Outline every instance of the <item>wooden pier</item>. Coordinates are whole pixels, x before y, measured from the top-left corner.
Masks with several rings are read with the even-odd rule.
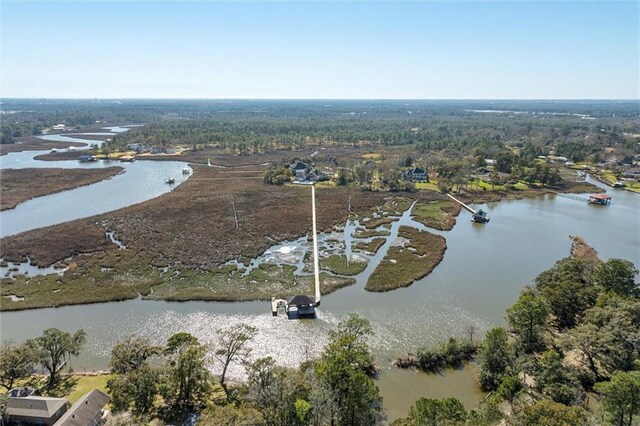
[[[303,295],[297,295],[287,300],[272,297],[271,304],[272,315],[276,316],[280,313],[286,313],[289,319],[316,318],[316,309],[320,304],[321,298],[319,272],[319,262],[316,217],[315,188],[314,184],[307,184],[311,186],[312,212],[313,253],[314,280],[315,282],[315,293],[314,297]],[[306,183],[300,183],[306,185]]]
[[[450,194],[446,194],[447,196],[453,200],[458,203],[467,210],[473,214],[474,214],[478,213],[473,209],[456,198],[454,197]]]
[[[450,194],[445,194],[450,198],[461,205],[465,209],[472,213],[472,217],[471,221],[475,223],[485,224],[489,222],[490,220],[486,213],[481,209],[477,211],[473,209]]]
[[[567,194],[558,192],[551,190],[547,190],[547,192],[555,195],[558,196],[578,201],[587,202],[590,200],[587,198],[572,194]]]
[[[588,198],[577,195],[571,194],[567,194],[549,190],[546,191],[555,195],[566,198],[597,205],[609,205],[611,202],[611,196],[604,194],[598,194],[590,195]]]

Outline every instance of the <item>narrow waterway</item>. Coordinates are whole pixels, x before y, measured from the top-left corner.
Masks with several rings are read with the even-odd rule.
[[[255,326],[259,332],[253,345],[255,356],[271,355],[281,364],[294,366],[319,352],[327,341],[327,331],[354,311],[370,320],[375,332],[370,342],[382,371],[377,382],[385,401],[385,407],[391,419],[405,414],[411,404],[421,396],[440,397],[447,395],[459,397],[470,409],[483,397],[473,384],[476,376],[472,367],[438,376],[390,368],[389,359],[425,345],[437,344],[453,336],[462,337],[466,326],[475,325],[483,332],[492,326],[504,324],[504,310],[515,301],[522,286],[533,281],[534,277],[570,252],[570,235],[580,235],[605,258],[625,258],[640,266],[640,195],[609,189],[613,197],[612,206],[600,207],[553,195],[523,200],[510,200],[478,206],[489,212],[492,221],[486,225],[471,224],[469,213],[462,211],[453,231],[433,231],[446,237],[448,247],[443,260],[430,275],[408,287],[385,293],[371,293],[364,290],[366,279],[391,243],[398,227],[403,224],[415,225],[407,213],[390,227],[392,235],[364,272],[356,277],[356,284],[324,297],[317,320],[293,321],[271,316],[268,302],[221,303],[217,302],[189,302],[183,303],[140,300],[0,314],[2,340],[22,340],[39,335],[45,328],[56,327],[71,331],[83,327],[88,335],[88,347],[73,364],[75,369],[102,369],[107,367],[110,348],[123,337],[134,334],[146,336],[158,344],[177,331],[188,331],[205,342],[215,343],[217,330],[241,322]],[[298,256],[304,256],[304,239],[274,246],[264,256],[301,265]],[[241,378],[242,370],[236,367],[230,375]],[[354,224],[347,224],[347,233],[353,232]],[[322,240],[330,242],[335,236]]]
[[[182,170],[186,167],[186,163],[177,161],[143,161],[127,162],[98,160],[93,162],[63,161],[42,161],[33,158],[48,151],[23,151],[0,156],[0,169],[39,168],[102,168],[116,166],[121,166],[126,170],[117,176],[89,185],[45,196],[34,198],[18,205],[16,208],[0,212],[0,238],[38,228],[111,211],[154,198],[172,190],[191,176],[182,174]],[[68,150],[88,149],[90,145],[100,145],[102,141],[84,139],[70,135],[44,135],[39,138],[53,141],[82,142],[88,144],[82,147],[73,147]],[[175,184],[169,185],[164,182],[170,176],[175,177]],[[109,128],[123,131],[127,128]],[[115,134],[107,132],[105,136]]]

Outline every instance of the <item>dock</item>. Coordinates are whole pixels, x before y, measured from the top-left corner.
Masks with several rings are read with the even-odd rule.
[[[446,194],[447,196],[453,200],[458,203],[464,208],[470,212],[475,215],[477,212],[473,209],[450,194]]]
[[[319,271],[318,243],[317,238],[316,213],[315,192],[315,186],[312,184],[308,184],[311,188],[312,214],[313,252],[314,279],[315,283],[315,293],[314,297],[305,295],[295,295],[287,300],[274,297],[271,300],[271,311],[273,316],[286,313],[288,319],[316,318],[316,309],[320,304],[321,297]],[[300,183],[306,185],[306,183]]]
[[[591,195],[588,198],[573,194],[566,194],[551,190],[546,191],[557,196],[596,205],[610,205],[612,197],[604,193]]]
[[[473,209],[450,194],[445,194],[450,198],[461,205],[465,209],[472,213],[472,217],[471,222],[483,224],[488,223],[490,219],[485,212],[481,209],[477,211]]]

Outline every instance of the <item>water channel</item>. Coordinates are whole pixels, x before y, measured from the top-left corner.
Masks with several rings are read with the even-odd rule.
[[[111,211],[151,199],[172,190],[191,175],[183,175],[181,170],[187,166],[184,162],[172,161],[144,161],[126,162],[98,160],[93,162],[63,161],[41,161],[33,158],[47,151],[23,151],[0,156],[0,169],[37,168],[101,168],[119,166],[125,168],[124,172],[109,179],[74,189],[32,199],[20,204],[16,208],[0,212],[0,237],[17,234],[25,231]],[[89,144],[83,147],[73,147],[66,150],[86,149],[93,144],[100,145],[101,141],[85,139],[63,135],[45,135],[40,138],[51,141],[78,142]],[[170,176],[174,177],[176,181],[173,185],[166,184],[165,179]],[[58,152],[66,151],[61,148]],[[105,137],[113,133],[106,133]],[[110,128],[118,130],[122,128]]]
[[[370,342],[382,371],[377,381],[390,419],[405,415],[411,404],[421,396],[433,397],[456,396],[470,409],[484,397],[474,385],[474,366],[440,375],[431,375],[392,368],[388,360],[424,345],[436,344],[453,336],[462,337],[466,326],[475,324],[482,333],[492,326],[505,324],[503,311],[515,301],[522,286],[533,281],[536,275],[570,253],[570,235],[580,235],[597,250],[602,258],[625,258],[640,266],[640,196],[624,191],[607,189],[613,196],[612,206],[600,207],[554,195],[522,200],[509,200],[479,206],[488,212],[492,222],[486,225],[472,224],[468,213],[463,209],[452,231],[430,231],[445,236],[448,246],[443,260],[430,275],[408,287],[385,293],[372,293],[364,290],[366,279],[393,240],[399,226],[405,224],[416,225],[407,213],[391,226],[391,236],[363,273],[356,277],[356,284],[323,297],[317,320],[290,321],[282,317],[272,317],[267,302],[222,303],[218,302],[172,302],[136,300],[121,302],[25,311],[0,314],[2,339],[19,341],[39,335],[45,328],[54,327],[69,331],[84,328],[88,336],[87,349],[72,364],[77,371],[107,368],[110,348],[123,337],[133,334],[147,336],[159,344],[176,331],[188,331],[205,342],[214,343],[217,330],[242,321],[258,328],[258,335],[253,345],[255,357],[271,355],[281,364],[294,366],[319,352],[327,341],[327,331],[353,311],[371,320],[375,333]],[[305,250],[305,238],[275,245],[264,256],[278,257],[298,266]],[[81,218],[91,215],[89,203],[78,203],[78,196],[68,196],[73,190],[61,194],[56,203],[71,204]],[[122,176],[131,175],[137,165],[148,164],[138,177],[145,180],[144,172],[162,174],[168,164],[137,161]],[[115,193],[121,194],[126,185],[114,178],[103,183]],[[356,225],[348,223],[345,228],[350,235]],[[327,248],[335,236],[324,236]],[[241,370],[237,369],[230,374],[241,377]],[[0,216],[4,229],[5,218]],[[127,188],[127,195],[135,188]]]

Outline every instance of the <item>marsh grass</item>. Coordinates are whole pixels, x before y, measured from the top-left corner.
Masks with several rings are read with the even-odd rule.
[[[460,205],[450,200],[436,200],[434,201],[418,202],[413,208],[411,213],[414,220],[434,229],[443,230],[451,230],[456,222],[456,217],[460,212]]]
[[[361,273],[366,267],[368,263],[367,261],[352,261],[347,263],[346,255],[331,255],[325,258],[321,258],[319,262],[321,269],[327,270],[337,275],[352,276]]]
[[[427,275],[441,262],[446,248],[446,242],[443,237],[402,225],[399,230],[398,236],[407,239],[408,243],[404,246],[392,246],[384,258],[370,276],[365,288],[370,291],[383,292],[410,285],[415,281]]]
[[[387,240],[384,238],[374,238],[369,242],[359,242],[354,245],[357,250],[361,250],[375,254],[385,242]]]

